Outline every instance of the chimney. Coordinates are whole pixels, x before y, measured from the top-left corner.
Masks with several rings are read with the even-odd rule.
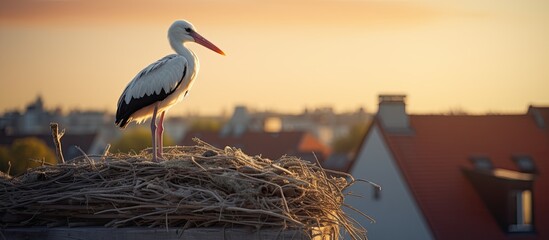
[[[379,105],[378,110],[377,117],[380,121],[382,125],[387,131],[394,132],[406,132],[410,131],[409,117],[406,112],[406,105],[405,103],[406,95],[379,95]]]

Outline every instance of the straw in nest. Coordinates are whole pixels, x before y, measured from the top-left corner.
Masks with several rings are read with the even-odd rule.
[[[248,156],[238,149],[230,147],[219,149],[197,139],[198,145],[170,148],[164,156],[168,159],[160,163],[150,162],[150,150],[136,155],[120,154],[93,157],[83,156],[59,165],[38,167],[21,176],[13,178],[0,177],[0,220],[3,227],[18,226],[87,226],[128,227],[132,226],[188,228],[192,227],[233,226],[273,227],[285,229],[309,229],[315,227],[340,226],[354,239],[365,239],[365,229],[343,212],[344,190],[356,181],[349,175],[338,173],[340,177],[328,176],[320,166],[286,155],[275,161],[255,156]]]

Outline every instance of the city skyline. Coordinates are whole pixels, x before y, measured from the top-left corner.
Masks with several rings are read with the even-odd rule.
[[[166,39],[166,30],[174,19],[187,19],[192,21],[200,32],[226,52],[227,56],[221,58],[197,46],[189,45],[197,53],[202,66],[196,83],[188,98],[170,111],[175,115],[193,112],[207,115],[231,110],[235,105],[245,105],[253,108],[296,113],[305,108],[332,106],[338,111],[350,111],[363,106],[370,112],[377,110],[377,95],[387,93],[406,93],[412,102],[410,112],[447,112],[455,109],[473,113],[495,113],[524,112],[529,104],[548,105],[549,97],[545,92],[549,87],[549,31],[543,23],[549,22],[549,3],[542,1],[500,1],[496,4],[488,1],[358,1],[264,1],[191,1],[183,3],[166,1],[147,2],[109,1],[5,1],[0,1],[0,50],[4,53],[0,60],[0,112],[22,108],[40,93],[47,101],[47,107],[60,106],[65,111],[73,109],[96,109],[114,112],[118,98],[124,87],[143,67],[171,52]]]
[[[231,109],[225,109],[220,112],[216,112],[209,114],[202,114],[199,112],[184,112],[183,115],[167,116],[167,119],[174,118],[188,117],[197,118],[223,118],[228,119],[239,109],[245,109],[247,112],[255,114],[264,114],[276,116],[281,115],[288,115],[292,116],[314,114],[312,115],[333,114],[366,114],[374,116],[375,112],[369,110],[361,107],[347,111],[338,111],[332,106],[317,106],[308,108],[306,107],[297,112],[293,112],[279,111],[275,109],[261,109],[246,105],[236,105],[231,107]],[[48,100],[43,98],[41,95],[37,95],[33,100],[26,103],[20,108],[7,109],[6,111],[0,112],[0,119],[2,116],[7,117],[18,115],[24,115],[31,111],[38,109],[46,113],[53,114],[59,117],[65,117],[72,114],[100,114],[106,116],[110,116],[114,118],[115,112],[103,109],[83,108],[63,109],[59,106],[52,106],[48,102]],[[449,113],[464,114],[468,114],[465,112],[447,112]],[[147,124],[136,124],[145,126]]]

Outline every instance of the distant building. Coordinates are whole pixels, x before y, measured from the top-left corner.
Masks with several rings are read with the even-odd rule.
[[[229,121],[224,125],[219,135],[226,136],[239,136],[248,131],[253,131],[257,132],[263,130],[263,116],[259,118],[258,117],[252,118],[252,117],[248,110],[245,106],[237,106],[235,109],[233,114]]]
[[[367,133],[355,158],[345,169],[356,178],[366,179],[381,185],[382,190],[359,184],[353,186],[350,190],[357,194],[364,194],[365,198],[347,198],[346,202],[374,218],[377,223],[361,222],[368,230],[369,239],[492,239],[549,239],[549,161],[549,107],[530,107],[526,114],[510,115],[411,115],[406,113],[405,95],[381,95],[379,99],[379,108],[374,121]]]
[[[256,112],[250,111],[246,106],[236,106],[232,116],[222,129],[220,134],[223,136],[237,136],[246,132],[286,132],[301,131],[310,133],[326,145],[330,145],[334,139],[348,135],[350,130],[353,125],[369,123],[372,117],[362,107],[355,112],[349,113],[336,114],[331,107],[321,108],[310,111],[306,109],[302,114],[283,114],[271,112]]]
[[[70,112],[59,121],[68,129],[73,133],[93,133],[97,132],[107,124],[111,125],[113,120],[112,121],[112,116],[103,111],[85,111],[75,110]]]
[[[49,131],[49,123],[61,121],[60,110],[58,109],[51,111],[44,108],[44,104],[41,96],[37,96],[35,101],[27,105],[23,113],[16,111],[8,112],[0,117],[0,130],[6,134],[36,134]]]
[[[43,100],[41,96],[37,96],[36,100],[27,105],[24,112],[15,111],[4,113],[0,118],[0,130],[6,135],[37,135],[50,133],[50,122],[56,122],[63,128],[69,129],[72,134],[93,134],[100,130],[107,123],[111,124],[113,117],[108,114],[104,111],[86,111],[76,110],[64,115],[59,108],[52,110],[45,108]]]
[[[35,137],[41,140],[54,150],[53,140],[51,134],[50,123],[54,122],[58,123],[61,129],[66,129],[66,133],[61,140],[64,156],[67,160],[83,154],[75,146],[79,147],[87,154],[100,154],[111,140],[117,136],[112,121],[113,117],[105,112],[101,111],[72,111],[65,116],[60,109],[49,110],[44,106],[44,102],[41,96],[37,96],[36,100],[27,105],[24,112],[13,111],[5,113],[0,117],[0,145],[10,146],[17,139],[31,137]]]

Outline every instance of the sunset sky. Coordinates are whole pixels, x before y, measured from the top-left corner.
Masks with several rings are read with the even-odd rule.
[[[399,1],[337,0],[312,1],[202,0],[185,1],[173,0],[148,1],[144,0],[0,0],[0,112],[22,108],[40,93],[50,109],[59,106],[65,111],[77,108],[115,111],[118,98],[126,85],[143,67],[172,52],[167,41],[167,29],[175,19],[186,19],[192,22],[200,33],[223,50],[228,56],[221,56],[196,44],[187,45],[199,56],[201,67],[197,81],[187,99],[172,109],[171,114],[197,113],[212,114],[231,110],[236,104],[245,104],[255,109],[298,112],[307,107],[332,106],[338,111],[353,110],[363,105],[369,111],[377,110],[377,95],[384,93],[402,93],[408,95],[409,111],[413,113],[438,113],[458,109],[474,113],[498,112],[508,113],[525,112],[529,104],[549,105],[549,0],[457,0],[447,1],[431,0]]]

